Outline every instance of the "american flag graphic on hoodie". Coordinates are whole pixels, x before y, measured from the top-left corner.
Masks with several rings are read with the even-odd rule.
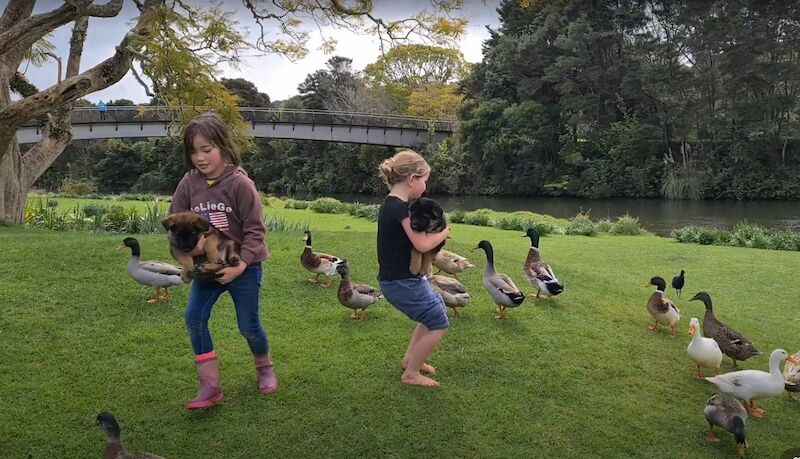
[[[223,211],[211,211],[208,215],[209,222],[216,228],[221,231],[228,230],[229,227],[227,214]]]

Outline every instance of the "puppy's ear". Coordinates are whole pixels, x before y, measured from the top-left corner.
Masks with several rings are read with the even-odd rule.
[[[165,229],[165,230],[170,231],[174,228],[175,224],[174,220],[172,216],[168,217],[162,221],[162,224]]]
[[[211,226],[209,221],[205,218],[207,217],[199,216],[202,218],[199,218],[195,225],[201,232],[205,232],[209,230]]]

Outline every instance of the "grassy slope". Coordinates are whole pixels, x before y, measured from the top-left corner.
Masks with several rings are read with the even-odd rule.
[[[384,301],[368,310],[366,322],[350,321],[348,311],[337,303],[334,291],[310,285],[298,259],[302,246],[300,233],[273,233],[268,237],[272,258],[267,264],[262,292],[262,318],[274,349],[281,386],[277,395],[259,395],[247,347],[237,330],[232,304],[226,295],[215,307],[210,326],[221,361],[226,403],[208,413],[187,413],[181,404],[195,394],[195,375],[182,317],[188,289],[180,287],[171,301],[151,306],[143,301],[152,293],[125,275],[126,253],[112,250],[122,237],[0,228],[0,298],[4,298],[0,324],[0,448],[17,456],[89,457],[102,454],[103,432],[88,425],[102,409],[118,415],[129,449],[154,452],[168,457],[373,456],[598,456],[704,457],[735,454],[735,444],[727,434],[720,444],[707,444],[702,409],[714,386],[692,379],[693,366],[686,355],[688,318],[702,315],[702,303],[675,300],[683,312],[676,341],[648,332],[645,303],[652,290],[641,286],[653,273],[669,278],[681,268],[687,269],[686,298],[700,289],[711,291],[720,320],[732,323],[766,352],[778,346],[797,351],[800,313],[795,305],[800,289],[794,279],[800,253],[680,244],[656,237],[601,237],[555,236],[542,239],[542,253],[568,288],[558,299],[527,301],[504,322],[493,320],[494,309],[480,284],[481,252],[470,254],[479,267],[463,277],[475,300],[452,325],[431,361],[440,368],[441,390],[421,390],[400,385],[398,362],[414,325]],[[349,258],[355,281],[375,284],[375,223],[340,215],[320,215],[307,211],[268,209],[268,214],[310,223],[315,232],[315,249]],[[749,423],[750,457],[774,457],[796,443],[786,433],[800,429],[800,403],[772,398],[763,402],[769,416]],[[498,269],[511,275],[522,286],[521,266],[529,244],[518,233],[456,224],[448,248],[467,255],[479,239],[490,239],[495,245]],[[169,259],[163,235],[140,236],[145,259]],[[766,368],[766,355],[744,362],[745,368]]]

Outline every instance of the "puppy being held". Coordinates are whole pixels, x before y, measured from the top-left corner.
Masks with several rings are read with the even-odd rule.
[[[410,202],[409,207],[410,226],[415,232],[436,233],[443,231],[447,225],[444,210],[438,202],[432,199],[423,197]],[[421,253],[414,248],[412,248],[409,270],[414,275],[430,275],[432,270],[432,261],[445,244],[445,240],[433,249],[425,253]]]
[[[171,214],[161,223],[167,231],[172,256],[182,264],[181,277],[187,284],[192,278],[207,282],[214,280],[221,275],[217,272],[226,267],[235,266],[240,262],[240,249],[239,244],[229,238],[214,227],[202,215],[189,211]],[[201,251],[196,250],[199,242],[203,242]]]

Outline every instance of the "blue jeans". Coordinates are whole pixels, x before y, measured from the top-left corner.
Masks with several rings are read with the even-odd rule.
[[[413,277],[389,281],[379,281],[381,291],[389,303],[402,312],[412,320],[424,324],[429,330],[446,329],[449,325],[445,304],[440,294],[433,290],[427,279],[420,277]]]
[[[222,285],[216,282],[201,282],[196,280],[192,280],[188,303],[185,313],[185,323],[195,355],[204,354],[213,351],[213,345],[209,331],[208,324],[212,307],[223,292],[228,291],[234,302],[238,325],[240,332],[247,341],[253,355],[265,355],[269,349],[268,340],[264,330],[259,321],[259,305],[260,289],[263,273],[261,262],[253,265],[248,266],[242,274],[228,284]]]

